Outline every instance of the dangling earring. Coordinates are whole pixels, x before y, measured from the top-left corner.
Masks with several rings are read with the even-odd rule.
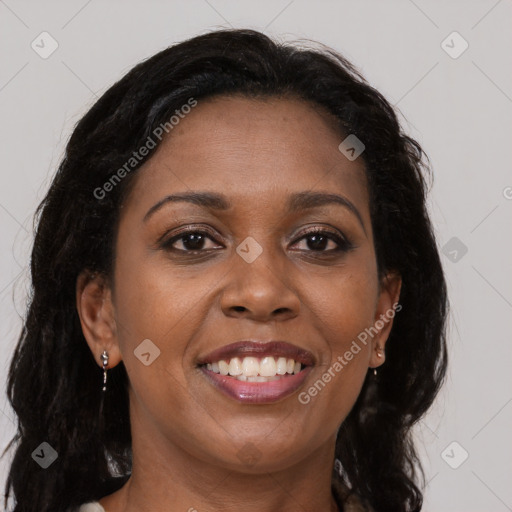
[[[106,391],[107,375],[107,370],[109,355],[108,357],[108,353],[105,349],[100,357],[101,357],[103,368],[103,386],[102,391],[104,392]]]
[[[383,349],[379,346],[377,344],[377,356],[378,358],[382,358],[383,356]],[[377,376],[377,370],[378,369],[374,368],[374,376]]]

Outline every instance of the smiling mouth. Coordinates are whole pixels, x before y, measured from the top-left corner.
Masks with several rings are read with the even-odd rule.
[[[197,366],[210,384],[216,389],[225,395],[241,403],[254,404],[269,404],[277,402],[293,394],[304,382],[316,363],[316,359],[311,352],[285,341],[264,341],[244,340],[221,347],[206,355],[198,357]]]
[[[240,403],[253,404],[270,404],[281,401],[295,393],[303,384],[313,367],[296,361],[292,358],[268,356],[261,357],[247,356],[220,360],[215,362],[200,364],[199,368],[210,384],[224,395]]]
[[[291,375],[295,375],[302,371],[306,366],[292,358],[268,356],[260,357],[247,356],[242,358],[235,357],[201,365],[200,366],[211,372],[245,382],[259,382],[261,383],[279,380]]]

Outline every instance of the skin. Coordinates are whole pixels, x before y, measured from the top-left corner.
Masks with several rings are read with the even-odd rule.
[[[385,357],[376,347],[384,348],[393,321],[389,321],[308,404],[301,404],[297,397],[323,375],[360,334],[398,301],[401,281],[394,273],[378,278],[363,158],[350,161],[337,149],[344,137],[322,109],[297,99],[249,99],[242,97],[222,97],[202,101],[178,124],[141,169],[121,211],[113,279],[82,273],[77,282],[77,305],[85,337],[100,367],[102,350],[109,351],[109,369],[123,361],[128,372],[133,448],[133,473],[124,488],[100,500],[107,512],[137,512],[164,510],[247,511],[335,510],[330,488],[337,429],[353,407],[369,369],[383,364]],[[197,358],[227,344],[243,339],[286,340],[312,352],[317,362],[299,391],[273,404],[243,404],[218,392],[197,368]],[[232,206],[224,211],[211,210],[186,202],[168,202],[144,221],[147,211],[168,194],[204,190],[224,194]],[[289,194],[306,191],[335,193],[349,200],[359,212],[362,221],[347,207],[331,204],[291,213],[285,208]],[[164,234],[168,241],[186,225],[210,230],[198,256],[177,252],[194,249],[188,236],[174,241],[175,252],[157,243]],[[337,242],[329,239],[319,248],[304,231],[317,226],[350,239],[353,249],[335,252]],[[262,247],[262,254],[251,264],[240,257],[235,248],[250,235]],[[133,352],[144,339],[149,339],[161,350],[158,358],[145,367]],[[255,464],[247,459],[255,452]]]

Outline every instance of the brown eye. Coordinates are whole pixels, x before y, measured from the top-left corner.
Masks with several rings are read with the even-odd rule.
[[[305,240],[306,249],[300,249],[303,250],[317,252],[329,253],[341,251],[347,251],[352,248],[352,244],[346,239],[332,232],[320,229],[316,229],[308,232],[298,239],[298,241]]]
[[[206,241],[216,242],[206,231],[190,230],[189,231],[183,232],[163,242],[162,247],[168,250],[179,252],[198,252],[218,247],[219,246],[214,244],[212,247],[205,247]]]

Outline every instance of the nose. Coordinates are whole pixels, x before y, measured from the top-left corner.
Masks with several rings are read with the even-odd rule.
[[[301,302],[297,294],[289,285],[290,278],[283,269],[271,264],[271,259],[275,262],[275,258],[262,256],[265,252],[251,263],[247,263],[237,256],[238,260],[234,264],[231,270],[227,275],[229,282],[223,291],[220,302],[223,313],[229,317],[250,319],[260,322],[265,322],[278,320],[282,321],[294,318],[299,314]]]

